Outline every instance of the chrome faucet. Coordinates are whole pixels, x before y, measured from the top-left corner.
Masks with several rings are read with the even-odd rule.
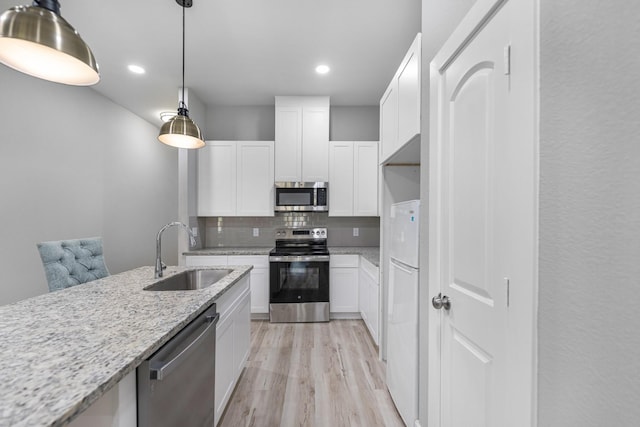
[[[161,260],[161,236],[164,231],[168,228],[175,226],[181,226],[188,232],[190,240],[190,246],[193,247],[196,245],[196,240],[192,232],[188,226],[183,223],[179,222],[171,222],[160,229],[157,235],[156,240],[156,249],[155,272],[154,277],[157,278],[163,277],[163,270],[167,267]]]

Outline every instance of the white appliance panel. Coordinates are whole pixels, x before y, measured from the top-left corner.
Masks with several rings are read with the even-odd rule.
[[[413,426],[418,410],[418,296],[419,270],[396,262],[391,259],[389,270],[388,336],[387,353],[387,385],[397,409],[407,426]]]
[[[405,264],[415,268],[419,268],[419,200],[412,200],[391,205],[390,216],[391,233],[390,257]]]

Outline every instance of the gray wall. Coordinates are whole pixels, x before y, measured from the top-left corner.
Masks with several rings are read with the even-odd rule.
[[[155,234],[161,225],[177,217],[177,152],[156,142],[157,128],[88,88],[69,87],[39,80],[0,66],[3,101],[0,105],[0,121],[3,130],[0,136],[0,264],[0,306],[49,291],[35,243],[42,241],[98,236],[104,237],[105,259],[112,274],[143,265],[153,265],[155,250]],[[164,246],[167,263],[175,264],[177,259],[177,245],[174,233],[168,232]]]
[[[205,126],[205,139],[210,140],[258,140],[273,141],[275,138],[275,110],[274,106],[216,106],[218,107],[207,107],[207,117]]]
[[[217,106],[219,107],[208,107],[205,127],[205,137],[209,140],[275,140],[275,106]],[[330,125],[330,140],[359,140],[363,141],[379,139],[379,106],[331,106]]]
[[[379,141],[379,106],[332,106],[330,112],[330,140],[335,141]]]
[[[640,252],[640,22],[640,3],[634,0],[607,2],[596,0],[541,0],[540,199],[539,320],[538,324],[539,356],[538,425],[546,427],[637,426],[640,422]]]

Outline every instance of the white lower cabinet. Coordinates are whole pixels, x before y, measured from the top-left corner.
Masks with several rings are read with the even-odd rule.
[[[379,269],[371,263],[362,257],[360,261],[359,278],[359,308],[361,316],[365,323],[375,343],[378,344],[379,318]]]
[[[211,266],[254,265],[250,273],[251,289],[251,297],[250,312],[256,314],[269,314],[269,264],[268,255],[228,255],[213,255],[199,256],[186,256],[186,265],[194,267]]]
[[[359,313],[358,302],[358,277],[359,255],[331,255],[330,260],[330,313]]]
[[[260,255],[240,256],[230,255],[228,258],[228,265],[254,265],[250,273],[251,279],[251,313],[260,314],[269,314],[269,261],[267,255]]]
[[[219,266],[228,266],[228,256],[224,255],[217,255],[215,256],[186,256],[185,260],[186,266],[191,267],[196,267]]]
[[[249,355],[250,341],[250,287],[249,278],[247,275],[216,301],[216,308],[220,316],[216,329],[215,394],[215,424],[217,425],[235,387]]]

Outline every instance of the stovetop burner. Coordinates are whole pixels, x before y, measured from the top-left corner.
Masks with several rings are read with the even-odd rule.
[[[298,228],[296,229],[280,229],[276,231],[276,238],[275,247],[270,253],[270,255],[285,256],[316,255],[329,255],[327,244],[327,228],[320,228],[304,229]]]

